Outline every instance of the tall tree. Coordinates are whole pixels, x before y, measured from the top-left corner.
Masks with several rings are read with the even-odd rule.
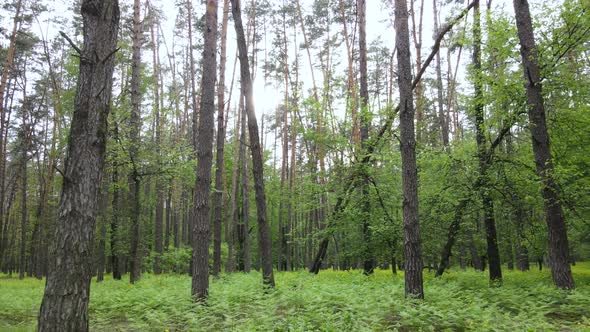
[[[407,4],[406,0],[395,0],[395,22],[398,68],[398,82],[400,93],[400,139],[402,163],[403,218],[405,265],[405,291],[406,297],[419,298],[424,298],[422,268],[422,258],[418,210],[418,184],[415,147],[416,141],[414,126],[414,108],[412,90],[411,56],[409,43],[408,16]]]
[[[45,291],[40,310],[38,324],[38,331],[89,331],[88,307],[92,269],[92,253],[98,196],[105,156],[107,133],[107,119],[110,109],[110,102],[112,90],[112,79],[119,26],[119,5],[117,0],[82,0],[81,9],[84,25],[84,43],[80,53],[79,75],[64,172],[64,178],[54,241],[51,252]]]
[[[4,224],[3,226],[5,211],[4,212],[5,191],[5,176],[6,158],[4,146],[6,146],[6,141],[4,133],[7,127],[6,120],[6,111],[4,106],[5,96],[9,79],[12,74],[17,45],[17,38],[19,23],[21,19],[22,4],[23,0],[18,0],[15,7],[15,15],[13,19],[13,24],[6,56],[2,69],[2,73],[0,77],[0,203],[0,230],[0,260],[1,262],[4,256],[3,254],[8,236],[3,230],[8,228]],[[8,220],[5,220],[6,224],[8,224]]]
[[[250,147],[252,156],[257,212],[259,249],[262,266],[263,281],[266,286],[275,287],[272,265],[272,257],[270,233],[267,217],[266,196],[264,185],[263,166],[262,153],[254,107],[252,82],[250,72],[248,55],[241,15],[240,0],[231,0],[232,8],[232,15],[235,26],[240,64],[241,87],[246,100],[245,110],[248,117],[248,129],[250,136]]]
[[[541,180],[542,195],[544,200],[545,216],[548,230],[549,248],[549,257],[553,280],[556,286],[563,289],[573,289],[575,286],[569,263],[569,247],[566,224],[561,204],[558,185],[554,177],[554,168],[550,145],[550,140],[547,128],[542,86],[536,45],[528,1],[524,0],[514,0],[513,2],[516,18],[516,22],[521,48],[521,53],[524,77],[525,77],[528,106],[529,127],[531,132],[533,150],[537,173]]]
[[[214,129],[215,99],[215,92],[217,61],[217,0],[207,0],[206,5],[203,59],[203,71],[201,89],[201,101],[197,140],[197,172],[194,201],[193,246],[192,296],[195,301],[206,300],[208,295],[209,277],[209,249],[210,237],[209,220],[212,156]]]
[[[359,24],[359,53],[360,87],[360,133],[361,149],[362,153],[366,153],[368,147],[369,131],[371,118],[369,108],[368,72],[367,55],[366,26],[366,0],[357,0],[357,12]],[[363,247],[364,273],[368,275],[373,273],[375,263],[373,258],[371,238],[370,223],[371,207],[369,197],[369,185],[368,174],[364,174],[361,187],[362,207],[362,219]],[[363,157],[360,159],[367,163],[363,166],[363,170],[368,172],[369,164],[369,160]]]
[[[481,49],[482,40],[480,18],[480,0],[475,0],[474,10],[473,35],[474,42],[473,49],[474,104],[474,109],[476,136],[477,152],[479,163],[479,177],[477,185],[482,201],[487,247],[487,257],[489,264],[489,274],[490,282],[502,282],[502,276],[501,268],[493,203],[490,190],[488,170],[489,166],[488,155],[486,151],[486,146],[484,120],[484,110]]]
[[[132,69],[131,86],[131,112],[129,120],[129,139],[130,143],[129,152],[129,156],[132,168],[128,177],[129,187],[129,196],[131,227],[131,239],[130,254],[131,258],[130,275],[130,282],[133,283],[139,280],[141,273],[142,263],[141,240],[141,227],[140,223],[141,207],[141,198],[140,191],[142,183],[141,179],[139,155],[141,127],[141,99],[140,80],[141,48],[143,41],[143,26],[140,16],[141,7],[140,0],[134,0],[133,11]]]
[[[229,7],[229,0],[224,0],[221,36],[220,43],[220,53],[219,80],[217,90],[217,130],[215,184],[215,190],[213,198],[214,216],[214,254],[213,275],[217,277],[221,269],[221,238],[222,216],[222,210],[224,186],[224,150],[226,129],[224,120],[225,102],[225,72],[227,57],[227,38]]]

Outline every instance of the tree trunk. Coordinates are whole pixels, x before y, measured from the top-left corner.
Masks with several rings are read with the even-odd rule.
[[[23,134],[21,164],[21,235],[20,252],[19,275],[19,279],[24,279],[26,266],[26,251],[27,229],[28,216],[27,215],[27,172],[28,150],[28,136],[29,136],[26,118],[26,106],[23,106],[22,113],[22,128]],[[26,95],[23,98],[24,101],[26,99]]]
[[[436,277],[440,277],[444,272],[450,265],[450,259],[452,251],[452,248],[455,243],[457,234],[458,234],[460,227],[465,207],[466,207],[469,202],[470,201],[465,199],[460,201],[458,206],[455,209],[455,214],[453,220],[449,226],[448,230],[447,241],[442,250],[441,253],[440,263],[435,274]]]
[[[241,15],[239,0],[232,0],[232,15],[234,20],[240,60],[241,86],[246,99],[246,105],[245,109],[248,116],[248,123],[250,138],[250,147],[252,156],[257,210],[258,227],[259,249],[262,265],[263,282],[266,286],[274,288],[275,284],[272,267],[272,257],[270,233],[269,226],[267,221],[266,196],[264,186],[263,166],[262,154],[254,107],[252,83],[250,73],[249,62]]]
[[[140,194],[141,184],[141,176],[139,168],[139,150],[140,144],[141,116],[140,66],[141,62],[142,28],[142,23],[140,19],[140,0],[134,0],[133,13],[133,28],[132,61],[131,94],[131,102],[132,108],[129,122],[130,128],[129,141],[130,139],[129,155],[131,162],[132,170],[128,177],[129,187],[129,198],[131,226],[131,239],[130,254],[131,258],[130,279],[131,284],[140,279],[142,263],[140,218],[141,210],[141,198]]]
[[[110,226],[111,230],[110,239],[111,257],[112,271],[114,280],[121,280],[121,270],[120,266],[121,264],[118,237],[118,231],[120,218],[121,204],[120,199],[119,176],[118,167],[117,165],[113,165],[112,177],[113,189],[112,205],[113,209]],[[119,134],[118,129],[118,125],[115,121],[114,126],[113,135],[114,140],[118,140]]]
[[[357,0],[357,12],[359,24],[360,81],[360,133],[361,149],[362,153],[366,153],[367,149],[367,142],[369,138],[369,132],[370,120],[368,82],[367,55],[366,32],[366,0]],[[362,184],[360,189],[361,193],[362,224],[363,246],[364,274],[368,275],[373,273],[375,265],[372,249],[370,225],[371,207],[369,199],[369,182],[368,180],[369,174],[363,174]],[[364,164],[366,159],[366,165],[363,166],[363,170],[368,171],[369,166],[369,159],[362,158]]]
[[[437,98],[438,108],[438,117],[442,138],[442,142],[444,147],[448,147],[449,143],[449,127],[447,119],[444,110],[443,84],[442,77],[441,65],[440,52],[437,52],[435,61]],[[439,13],[437,3],[438,0],[433,0],[433,7],[434,27],[435,31],[438,31],[439,27],[438,17]]]
[[[412,90],[412,77],[411,70],[408,23],[408,14],[406,0],[395,0],[395,9],[396,45],[398,51],[397,55],[398,61],[398,82],[400,93],[400,139],[402,162],[403,217],[404,233],[405,273],[405,291],[406,297],[424,299],[422,269],[422,261],[418,209],[418,183],[415,148],[416,142],[414,127],[414,110]]]
[[[162,142],[161,138],[162,124],[163,120],[160,113],[160,89],[159,85],[160,71],[159,65],[158,42],[155,30],[154,13],[150,13],[150,32],[153,45],[152,53],[153,71],[154,112],[155,114],[155,141],[156,155],[158,171],[162,172],[161,148]],[[164,193],[163,176],[158,173],[156,180],[156,202],[154,236],[155,243],[154,243],[156,255],[154,261],[153,269],[155,274],[161,274],[160,261],[163,250],[163,225]],[[148,8],[152,12],[152,7]]]
[[[104,0],[100,2],[89,0],[83,0],[81,7],[81,12],[84,19],[84,42],[80,58],[78,86],[75,101],[68,146],[68,155],[65,162],[64,177],[54,243],[52,248],[47,280],[38,320],[38,331],[88,331],[88,306],[92,268],[92,254],[98,195],[106,149],[107,119],[110,108],[115,47],[116,47],[119,22],[119,8],[117,0]]]
[[[217,0],[208,0],[206,4],[206,28],[204,34],[203,67],[201,90],[201,101],[198,128],[197,163],[197,176],[195,188],[195,207],[193,229],[193,253],[192,296],[195,301],[204,301],[208,298],[209,276],[209,250],[210,236],[209,221],[212,155],[214,128],[215,100],[215,91],[217,60]]]
[[[2,69],[2,74],[0,77],[0,203],[0,262],[3,261],[5,246],[7,244],[8,234],[3,230],[7,229],[8,219],[6,219],[6,225],[3,225],[4,218],[5,184],[5,177],[6,155],[5,150],[6,142],[6,138],[4,134],[8,127],[8,123],[5,123],[6,118],[4,105],[5,95],[10,77],[12,73],[16,50],[16,42],[18,30],[21,18],[22,0],[19,0],[16,4],[16,8],[15,15],[13,19],[13,23],[12,32],[10,36],[10,40],[5,60]]]
[[[480,9],[479,0],[475,0],[474,13],[474,24],[473,28],[474,40],[473,58],[474,84],[474,93],[476,136],[476,140],[478,153],[480,177],[477,186],[479,190],[482,201],[487,244],[487,257],[489,261],[489,278],[492,283],[501,283],[502,279],[501,265],[498,245],[497,240],[497,234],[494,215],[493,201],[490,195],[490,189],[487,169],[490,167],[486,151],[484,119],[483,90],[483,83],[480,75],[482,71],[481,58],[481,42]]]
[[[549,248],[549,259],[553,281],[558,288],[565,289],[574,289],[575,285],[569,262],[569,248],[566,223],[559,197],[559,188],[554,176],[554,169],[550,146],[550,139],[547,129],[538,58],[531,18],[527,0],[513,0],[516,17],[516,22],[521,48],[522,61],[526,86],[528,105],[528,114],[537,174],[541,178],[542,194],[544,200],[545,216],[548,230]]]
[[[225,71],[227,55],[227,37],[229,9],[229,0],[224,0],[220,49],[221,49],[219,72],[219,80],[217,94],[217,131],[215,185],[215,190],[213,199],[214,213],[214,254],[213,275],[218,276],[221,269],[221,244],[222,212],[224,185],[223,181],[224,177],[224,160],[225,128],[224,116],[225,106]]]

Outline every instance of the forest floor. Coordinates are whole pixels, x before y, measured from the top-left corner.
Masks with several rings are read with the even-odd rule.
[[[440,279],[433,278],[433,273],[425,272],[425,286],[426,300],[422,302],[404,300],[403,272],[395,276],[389,270],[377,270],[374,276],[366,277],[359,271],[322,271],[316,277],[304,271],[276,273],[277,289],[264,292],[259,273],[224,275],[211,283],[208,305],[193,305],[190,299],[191,277],[175,275],[144,275],[141,281],[132,286],[126,281],[117,281],[107,278],[103,283],[92,283],[90,310],[91,330],[96,331],[353,331],[445,331],[467,330],[486,331],[590,331],[590,263],[580,263],[573,267],[577,290],[567,292],[552,287],[549,270],[522,272],[504,270],[504,282],[502,287],[489,287],[487,273],[453,270]],[[36,317],[44,287],[44,281],[28,278],[23,281],[0,274],[0,331],[29,331],[35,329]]]

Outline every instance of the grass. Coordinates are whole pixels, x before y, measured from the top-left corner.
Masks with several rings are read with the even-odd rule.
[[[392,276],[390,271],[379,270],[372,276],[366,277],[359,271],[323,271],[316,277],[304,271],[276,274],[277,289],[264,292],[259,273],[224,275],[211,283],[208,305],[194,305],[190,299],[190,277],[174,275],[145,275],[139,283],[131,286],[128,282],[108,279],[101,283],[93,283],[90,304],[91,330],[96,331],[392,331],[462,331],[466,330],[491,331],[590,331],[590,263],[581,263],[573,268],[578,289],[569,292],[557,290],[552,286],[548,270],[527,272],[505,271],[503,287],[489,287],[486,273],[453,271],[444,275],[443,279],[434,279],[432,274],[425,273],[426,300],[422,302],[404,300],[403,274]],[[35,322],[45,282],[33,279],[17,280],[0,275],[0,331],[29,331],[35,329]]]

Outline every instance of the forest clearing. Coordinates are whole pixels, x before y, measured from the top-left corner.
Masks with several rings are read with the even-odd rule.
[[[390,270],[378,270],[370,277],[364,276],[360,270],[344,271],[327,270],[316,276],[303,271],[276,273],[276,281],[279,286],[273,290],[263,291],[259,273],[222,275],[219,279],[212,279],[209,304],[203,306],[193,304],[190,294],[190,277],[178,275],[147,275],[139,282],[133,285],[106,278],[102,283],[93,282],[89,310],[91,331],[396,331],[556,331],[590,331],[590,263],[578,263],[573,269],[574,276],[580,285],[575,291],[557,292],[551,284],[549,271],[510,271],[506,273],[502,287],[489,287],[485,273],[454,269],[439,279],[433,278],[433,273],[425,272],[425,289],[428,295],[423,302],[404,299],[403,271],[394,276]],[[43,282],[35,279],[20,281],[0,276],[0,331],[34,331],[41,297],[43,292]]]
[[[174,0],[7,0],[0,8],[0,330],[36,330],[40,332],[133,331],[464,331],[590,331],[590,4],[589,0]]]

